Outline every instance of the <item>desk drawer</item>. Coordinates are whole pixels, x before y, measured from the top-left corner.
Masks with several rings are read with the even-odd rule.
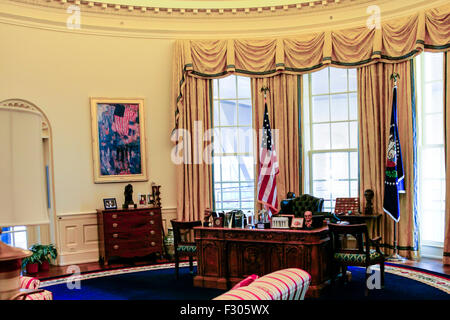
[[[139,230],[145,228],[156,230],[159,230],[161,226],[161,217],[159,216],[149,217],[151,216],[131,216],[126,219],[114,220],[109,221],[105,221],[104,227],[106,233],[117,232],[127,232],[135,230]]]

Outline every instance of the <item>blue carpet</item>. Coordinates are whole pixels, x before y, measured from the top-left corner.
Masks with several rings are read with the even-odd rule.
[[[69,289],[65,283],[46,287],[45,289],[52,291],[55,300],[209,300],[221,294],[224,290],[193,287],[193,277],[189,272],[189,267],[180,268],[180,280],[175,280],[174,269],[164,269],[129,273],[89,279],[81,281],[81,289]],[[358,268],[349,268],[352,274],[352,281],[342,286],[338,282],[318,300],[442,300],[450,300],[450,295],[440,290],[426,284],[400,276],[388,273],[385,274],[385,288],[380,290],[370,290],[368,297],[364,297],[364,269]]]

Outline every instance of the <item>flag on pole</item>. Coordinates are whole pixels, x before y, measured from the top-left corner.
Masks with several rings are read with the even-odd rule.
[[[397,86],[394,86],[390,129],[389,140],[387,150],[387,156],[385,174],[385,184],[383,210],[393,219],[397,222],[400,220],[400,216],[399,193],[405,193],[404,180],[404,175],[401,150],[397,124]]]
[[[260,152],[260,167],[257,191],[257,200],[261,203],[273,213],[277,213],[279,211],[278,206],[276,179],[276,177],[279,173],[279,168],[275,149],[272,140],[272,134],[270,126],[267,104],[265,100],[265,108],[262,135],[262,142]]]

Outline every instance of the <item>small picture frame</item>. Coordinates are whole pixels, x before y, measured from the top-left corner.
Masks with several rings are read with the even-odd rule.
[[[103,199],[104,205],[105,210],[117,209],[117,203],[115,198],[105,198],[107,199]]]
[[[303,228],[304,218],[296,217],[294,217],[293,219],[292,217],[291,228],[295,229],[299,229]]]
[[[147,205],[147,195],[145,194],[138,194],[138,204],[139,206],[143,206]]]
[[[150,205],[154,205],[154,198],[153,194],[149,193],[148,195],[147,193],[147,204]]]

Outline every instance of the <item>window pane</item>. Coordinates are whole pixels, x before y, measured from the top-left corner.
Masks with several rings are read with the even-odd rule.
[[[442,112],[443,110],[443,83],[441,82],[432,82],[434,83],[429,83],[425,84],[425,100],[424,102],[426,105],[425,111],[429,113],[430,112]]]
[[[349,96],[349,110],[350,108],[349,115],[349,120],[357,120],[358,118],[358,107],[357,94],[355,93],[350,93]]]
[[[221,131],[220,138],[220,146],[223,153],[233,153],[237,152],[237,135],[238,131],[233,128],[221,128],[220,133]]]
[[[246,128],[244,127],[239,127],[241,128],[236,128],[235,131],[237,131],[238,135],[239,142],[238,151],[239,153],[243,153],[252,154],[253,150],[253,131],[251,127]]]
[[[357,69],[348,69],[349,83],[349,91],[357,91]]]
[[[321,70],[311,74],[311,90],[313,95],[318,94],[322,94],[327,93],[329,92],[328,85],[328,69],[330,68],[325,68]]]
[[[426,177],[426,179],[435,178],[437,179],[445,177],[444,159],[444,155],[443,148],[436,147],[438,148],[427,148],[422,150],[422,165],[421,163],[423,177]]]
[[[217,99],[219,94],[218,89],[218,85],[219,79],[213,79],[213,98],[216,99]]]
[[[357,148],[358,146],[358,123],[356,122],[351,122],[349,123],[350,127],[350,148]]]
[[[321,179],[325,180],[330,178],[330,167],[331,169],[330,160],[330,153],[316,153],[312,155],[312,161],[313,179],[316,180],[321,180]]]
[[[316,197],[327,199],[331,199],[331,194],[330,181],[313,181],[313,195]]]
[[[358,153],[356,152],[350,152],[350,178],[353,179],[358,179],[359,165],[358,157]]]
[[[347,69],[335,68],[330,68],[330,89],[331,93],[348,91],[347,82]]]
[[[424,131],[425,137],[425,144],[444,144],[443,131],[443,114],[432,114],[424,116],[425,124],[424,122],[425,133]]]
[[[348,120],[348,98],[347,94],[334,94],[336,95],[331,95],[331,121],[337,121]]]
[[[331,165],[332,179],[348,179],[349,177],[348,161],[349,161],[347,152],[336,152],[331,154]]]
[[[238,76],[237,78],[238,82],[238,97],[239,99],[244,98],[251,98],[251,78],[242,76]]]
[[[236,98],[236,76],[232,75],[221,79],[219,79],[219,91],[220,99],[225,99]]]
[[[443,54],[441,53],[428,53],[428,52],[424,55],[425,71],[425,81],[442,80],[443,78],[443,72],[438,72],[443,70]]]
[[[243,156],[239,157],[240,161],[239,165],[240,171],[240,180],[243,181],[253,181],[254,179],[254,161],[253,157],[246,157]]]
[[[313,127],[313,149],[317,150],[330,149],[330,125],[328,124],[314,124]]]
[[[312,98],[312,106],[313,110],[312,112],[313,122],[321,122],[328,121],[330,120],[329,111],[329,96],[317,96]]]
[[[13,233],[14,237],[14,246],[19,248],[26,249],[27,249],[27,239],[26,232],[22,231],[18,232],[15,232]]]
[[[350,197],[359,197],[359,190],[358,181],[351,181],[350,184],[351,186],[351,190]]]
[[[221,157],[219,156],[214,156],[213,159],[214,177],[214,181],[221,181]]]
[[[239,181],[238,162],[238,160],[236,156],[225,156],[227,157],[222,157],[222,181],[232,182],[233,181]]]
[[[331,137],[332,143],[331,145],[333,149],[340,149],[349,148],[349,132],[348,123],[344,122],[345,123],[332,123],[331,126]]]
[[[252,109],[251,100],[240,100],[239,103],[239,115],[238,124],[241,125],[247,125],[252,126]]]
[[[229,126],[236,125],[237,123],[237,110],[236,101],[230,100],[220,100],[220,107],[221,111],[220,116],[220,125],[223,126]]]
[[[332,183],[332,195],[333,199],[335,199],[339,197],[349,197],[349,181],[341,181],[333,180]]]
[[[213,126],[215,127],[220,125],[219,114],[219,103],[216,99],[213,103]]]

